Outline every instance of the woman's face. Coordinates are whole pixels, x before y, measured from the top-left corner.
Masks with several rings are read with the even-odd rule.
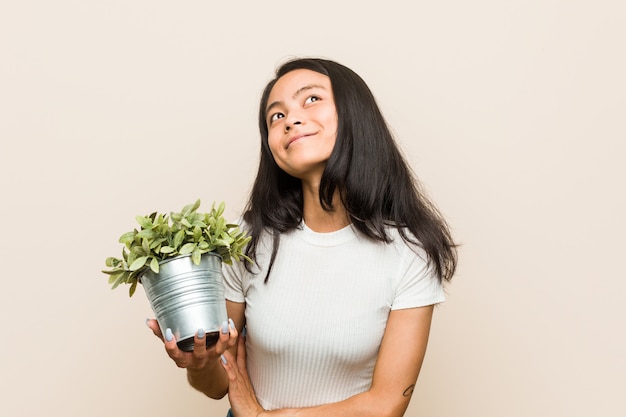
[[[266,115],[269,147],[278,166],[289,174],[305,181],[319,182],[326,163],[335,145],[338,121],[330,79],[326,76],[315,71],[299,69],[290,72],[279,78],[269,94]]]

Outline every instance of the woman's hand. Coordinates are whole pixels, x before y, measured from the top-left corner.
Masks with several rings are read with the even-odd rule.
[[[232,410],[234,415],[238,417],[260,417],[265,410],[259,405],[253,388],[248,375],[246,364],[245,335],[245,330],[239,339],[236,356],[236,359],[229,350],[221,355],[221,362],[223,367],[228,375],[229,383],[228,395]]]
[[[147,319],[146,323],[156,336],[163,341],[166,352],[179,368],[185,368],[190,371],[200,371],[206,368],[208,364],[214,364],[223,353],[228,349],[234,346],[237,340],[238,333],[234,322],[230,319],[222,324],[219,338],[216,343],[207,349],[203,330],[194,336],[194,347],[192,352],[186,352],[179,349],[174,338],[168,328],[163,336],[157,321],[153,319]]]

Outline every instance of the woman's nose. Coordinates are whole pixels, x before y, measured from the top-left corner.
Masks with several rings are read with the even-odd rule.
[[[288,132],[291,128],[293,126],[297,125],[301,125],[302,123],[301,121],[297,120],[296,121],[285,123],[285,131]]]

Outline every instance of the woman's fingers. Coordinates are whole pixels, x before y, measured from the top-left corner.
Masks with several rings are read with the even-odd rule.
[[[157,320],[148,318],[146,320],[146,325],[153,331],[154,335],[163,340],[163,336],[158,323]]]
[[[168,327],[165,331],[163,340],[165,349],[171,359],[175,362],[177,366],[181,368],[185,368],[189,366],[190,362],[188,358],[189,355],[185,355],[185,353],[178,348],[175,337],[172,332]]]
[[[222,366],[225,370],[227,374],[228,378],[230,382],[230,389],[234,390],[238,390],[241,385],[246,381],[237,365],[237,360],[233,354],[229,350],[220,355],[220,361]]]
[[[166,329],[164,337],[164,346],[166,351],[170,357],[176,364],[179,368],[188,368],[201,369],[205,367],[209,359],[208,351],[206,347],[205,334],[204,330],[200,329],[198,331],[194,337],[194,349],[190,352],[182,351],[177,345],[176,340],[170,329]]]
[[[215,345],[207,348],[206,343],[206,334],[204,329],[199,329],[194,337],[194,346],[192,352],[181,351],[177,345],[175,337],[171,329],[165,329],[165,332],[161,332],[158,322],[154,319],[147,319],[146,324],[152,331],[153,333],[163,341],[165,349],[168,355],[176,364],[179,368],[189,368],[202,369],[209,362],[216,360],[228,349],[235,346],[237,340],[238,332],[233,321],[230,319],[222,324],[219,331],[219,337]]]
[[[236,357],[229,351],[226,351],[220,355],[220,360],[231,381],[239,378],[247,382],[248,379],[246,363],[245,336],[241,335],[238,339],[238,345]]]
[[[258,402],[252,386],[250,382],[246,368],[240,366],[241,353],[245,353],[245,346],[241,347],[243,342],[240,340],[236,359],[230,351],[224,352],[220,357],[220,361],[227,374],[229,381],[229,387],[228,396],[234,415],[243,415],[258,416],[264,411]]]
[[[206,333],[203,329],[199,329],[194,337],[194,341],[193,354],[194,358],[203,366],[206,361],[207,356],[206,337]]]
[[[227,343],[228,347],[228,348],[233,347],[236,343],[237,342],[239,333],[232,319],[229,318],[229,339]]]
[[[146,319],[146,325],[151,329],[155,336],[156,336],[163,341],[165,349],[170,357],[176,362],[179,367],[185,367],[185,361],[181,360],[184,355],[181,354],[183,353],[178,347],[171,329],[166,329],[165,334],[162,333],[159,325],[156,319]]]
[[[221,355],[228,349],[234,346],[237,340],[238,332],[232,319],[230,319],[222,323],[218,340],[215,346],[215,352],[217,356]]]

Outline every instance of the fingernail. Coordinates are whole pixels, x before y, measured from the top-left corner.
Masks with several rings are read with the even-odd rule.
[[[150,319],[148,318],[146,318],[145,322],[146,326],[150,327],[149,326],[149,323]]]
[[[197,334],[197,335],[199,339],[203,339],[205,337],[205,333],[204,329],[200,328],[199,327]]]
[[[229,332],[228,327],[228,323],[229,322],[225,321],[222,323],[222,327],[221,330],[222,334],[227,334]]]
[[[167,328],[165,332],[165,338],[167,342],[169,342],[173,340],[173,334],[171,329],[169,328]]]
[[[231,328],[234,329],[235,329],[235,325],[233,320],[230,317],[228,320]]]
[[[221,362],[225,365],[227,364],[227,361],[224,355],[220,355]]]

